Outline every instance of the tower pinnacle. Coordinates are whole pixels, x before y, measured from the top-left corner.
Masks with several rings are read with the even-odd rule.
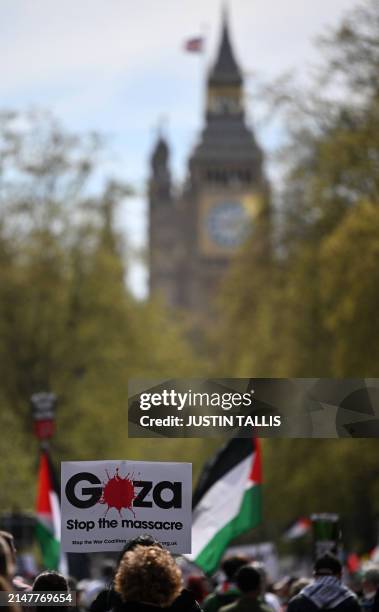
[[[243,81],[241,71],[234,56],[229,33],[229,22],[227,8],[226,4],[224,2],[223,7],[222,27],[221,40],[218,55],[215,64],[210,72],[208,81],[210,85],[226,85],[241,86]]]

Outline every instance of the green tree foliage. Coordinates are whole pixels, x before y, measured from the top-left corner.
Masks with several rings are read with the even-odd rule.
[[[373,377],[378,376],[379,348],[375,338],[379,337],[379,319],[378,315],[379,291],[379,208],[378,203],[361,202],[359,206],[352,209],[345,217],[333,233],[323,241],[320,257],[320,266],[323,282],[321,290],[321,297],[325,315],[324,320],[326,328],[334,340],[329,349],[331,367],[336,376],[358,376]]]
[[[0,424],[2,435],[0,481],[2,511],[17,506],[24,509],[32,507],[36,483],[37,443],[33,441],[29,403],[30,394],[43,390],[52,390],[58,395],[57,430],[52,447],[55,460],[72,459],[129,458],[139,459],[180,457],[191,461],[191,449],[201,462],[201,444],[195,442],[183,449],[183,441],[144,443],[127,439],[127,383],[129,377],[170,377],[199,373],[200,366],[184,337],[184,327],[158,303],[137,301],[125,287],[125,249],[120,235],[115,229],[115,211],[130,191],[125,186],[109,181],[102,188],[95,170],[101,153],[99,139],[94,136],[79,138],[66,133],[54,120],[43,115],[23,115],[3,113],[0,124],[0,339]],[[12,487],[6,486],[12,473]]]
[[[376,543],[377,533],[379,474],[377,463],[377,441],[364,439],[314,440],[265,440],[263,445],[264,455],[265,488],[264,503],[264,523],[261,529],[265,538],[276,537],[279,541],[284,530],[296,518],[319,512],[336,512],[340,514],[343,530],[343,540],[346,548],[366,552]]]
[[[285,113],[288,128],[283,185],[271,214],[271,257],[261,257],[262,225],[256,223],[250,240],[238,257],[225,284],[220,306],[222,326],[217,342],[232,349],[224,352],[218,363],[222,371],[235,376],[374,377],[378,375],[378,324],[379,284],[378,269],[379,239],[379,112],[379,6],[377,2],[367,0],[342,21],[339,28],[321,41],[326,60],[309,91],[278,92],[277,99],[286,102]],[[348,528],[348,540],[367,548],[375,543],[375,517],[379,510],[376,503],[379,475],[375,466],[376,446],[369,441],[278,441],[265,442],[267,533],[272,535],[294,517],[314,511],[340,511]]]

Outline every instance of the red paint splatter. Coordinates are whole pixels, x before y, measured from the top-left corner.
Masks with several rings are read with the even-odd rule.
[[[125,508],[129,510],[134,514],[132,507],[133,501],[136,496],[134,489],[133,481],[128,474],[123,478],[119,474],[119,468],[116,468],[115,474],[111,479],[107,471],[108,481],[104,486],[102,496],[98,503],[107,504],[108,507],[106,513],[106,515],[110,508],[116,508],[121,516],[121,509]]]

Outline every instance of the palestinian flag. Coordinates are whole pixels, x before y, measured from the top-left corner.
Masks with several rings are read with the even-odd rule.
[[[46,569],[58,569],[60,565],[60,504],[56,479],[54,474],[49,456],[47,451],[43,450],[40,456],[36,510],[36,536],[41,549],[43,564]]]
[[[295,521],[286,531],[283,535],[283,539],[290,540],[300,538],[302,537],[311,530],[311,520],[306,517],[301,517]]]
[[[255,438],[243,439],[233,437],[204,468],[194,493],[193,506],[192,539],[192,554],[188,557],[209,575],[216,570],[225,550],[230,542],[239,535],[257,526],[261,520],[261,485],[262,479],[259,440]]]

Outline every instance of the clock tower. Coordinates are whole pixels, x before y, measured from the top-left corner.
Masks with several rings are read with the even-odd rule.
[[[253,239],[249,232],[259,218],[267,213],[267,195],[268,187],[263,172],[263,154],[245,120],[243,76],[234,54],[231,43],[227,17],[224,13],[220,42],[217,57],[208,74],[205,107],[205,125],[198,143],[190,157],[188,165],[188,178],[177,201],[171,203],[170,232],[172,243],[168,255],[175,272],[171,276],[172,285],[170,291],[162,287],[170,304],[183,307],[201,316],[211,313],[211,304],[220,283],[233,257],[246,240]],[[150,258],[151,288],[157,275],[157,262]],[[155,217],[154,202],[150,201],[150,221]],[[150,225],[150,234],[155,232]]]

